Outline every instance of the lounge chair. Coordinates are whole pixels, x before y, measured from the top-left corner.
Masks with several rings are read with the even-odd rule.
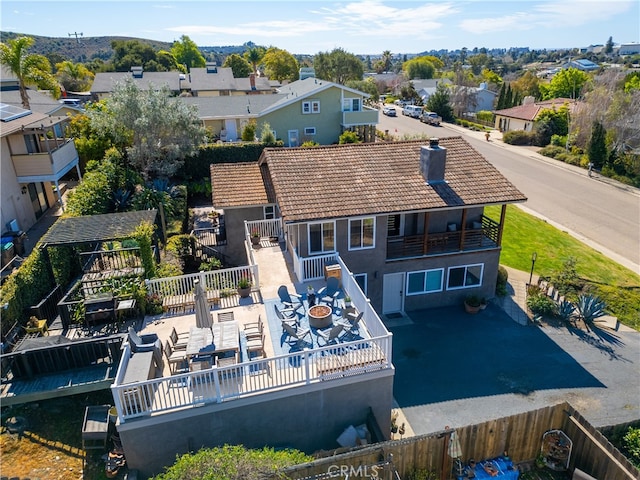
[[[333,343],[337,343],[341,334],[345,328],[345,325],[341,323],[337,323],[328,331],[317,330],[318,338],[318,345],[320,345],[319,340],[323,339],[326,346]]]
[[[304,338],[309,335],[311,346],[313,342],[310,329],[306,328],[296,328],[287,323],[283,321],[282,323],[282,327],[287,336],[289,340],[293,339],[296,344],[300,346],[304,342]],[[291,343],[290,340],[288,343]]]
[[[286,286],[282,284],[278,289],[278,295],[282,304],[284,305],[286,309],[290,309],[296,312],[301,308],[303,315],[305,312],[304,305],[302,301],[302,297],[296,293],[290,294]]]
[[[337,298],[340,294],[339,281],[336,277],[328,277],[326,286],[319,290],[318,295],[319,301],[327,304],[333,307]]]
[[[347,314],[347,318],[341,323],[344,327],[348,334],[352,335],[359,331],[359,325],[362,318],[364,312],[359,312],[358,314],[350,313]]]
[[[291,309],[286,309],[280,310],[276,304],[274,304],[274,309],[278,318],[280,319],[284,326],[285,322],[286,323],[294,328],[298,325],[298,318],[296,314]]]
[[[163,353],[162,343],[156,334],[151,334],[139,335],[132,327],[128,327],[128,337],[132,352],[136,353],[139,352],[146,352],[153,351],[156,365],[157,366],[162,369],[163,363],[162,355]]]

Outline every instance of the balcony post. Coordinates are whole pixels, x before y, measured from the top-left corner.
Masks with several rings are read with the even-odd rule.
[[[504,224],[506,215],[506,211],[507,205],[503,204],[501,208],[501,212],[500,219],[498,235],[497,242],[497,246],[501,246],[503,231]]]
[[[462,213],[461,226],[460,242],[459,246],[459,250],[464,250],[465,241],[466,227],[467,209],[465,208]]]

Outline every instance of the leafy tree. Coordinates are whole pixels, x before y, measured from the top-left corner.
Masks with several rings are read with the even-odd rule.
[[[261,136],[260,138],[262,143],[266,145],[273,145],[276,143],[276,139],[271,128],[269,124],[265,122],[262,126],[261,132]]]
[[[628,452],[628,456],[631,462],[638,468],[640,468],[640,428],[629,427],[626,433],[623,438],[625,450]]]
[[[595,168],[601,168],[606,162],[607,158],[606,131],[600,122],[594,122],[592,130],[591,138],[589,143],[587,152],[590,163],[592,163]]]
[[[430,79],[434,77],[436,69],[431,61],[425,57],[417,57],[407,61],[403,65],[403,69],[408,79]]]
[[[251,69],[251,65],[241,56],[237,54],[230,54],[225,60],[222,67],[230,67],[232,70],[234,78],[248,78],[252,70]]]
[[[317,77],[326,80],[343,85],[350,80],[358,80],[362,79],[364,72],[364,67],[360,59],[355,55],[340,48],[336,48],[330,52],[320,52],[315,55],[313,60],[313,64]]]
[[[556,73],[548,85],[541,84],[540,89],[543,95],[543,99],[566,98],[576,99],[580,97],[582,89],[590,78],[587,74],[575,68],[563,69]]]
[[[533,71],[526,71],[521,77],[514,81],[509,84],[512,86],[513,91],[517,92],[520,97],[523,98],[527,96],[531,96],[536,99],[540,99],[540,81]]]
[[[498,74],[491,70],[487,69],[483,69],[481,76],[484,81],[489,85],[487,86],[492,86],[492,88],[496,88],[500,86],[504,83],[502,78]]]
[[[25,36],[6,41],[8,43],[0,43],[0,63],[12,73],[15,75],[18,81],[21,100],[24,108],[29,109],[30,107],[29,98],[26,86],[33,85],[40,89],[45,89],[54,91],[55,97],[59,96],[60,90],[55,78],[51,73],[51,67],[49,62],[46,57],[36,54],[28,54],[27,51],[34,43],[33,38]]]
[[[400,94],[402,99],[407,100],[420,105],[422,104],[422,98],[418,94],[412,82],[407,82],[402,86],[400,90]]]
[[[169,51],[163,50],[159,50],[157,54],[156,60],[159,66],[158,71],[180,71],[184,73],[187,73],[186,67],[182,64],[178,63],[174,55]]]
[[[244,141],[253,141],[255,140],[256,130],[256,121],[252,118],[245,126],[242,131],[241,135],[241,139]]]
[[[369,94],[371,101],[376,102],[378,101],[379,97],[378,87],[374,78],[369,76],[366,80],[353,81],[353,80],[347,82],[345,86]]]
[[[294,56],[287,51],[274,47],[268,49],[263,58],[263,62],[265,66],[265,74],[270,78],[279,81],[287,80],[292,81],[299,79],[299,65]]]
[[[505,105],[505,99],[507,84],[503,83],[501,86],[498,96],[497,102],[495,107],[497,111],[506,108]]]
[[[187,35],[181,36],[179,41],[174,42],[171,48],[171,52],[178,63],[186,66],[189,71],[192,68],[200,68],[205,67],[205,59],[195,43]]]
[[[244,53],[244,57],[246,61],[250,64],[254,73],[258,73],[258,66],[264,57],[266,50],[262,47],[252,47]]]
[[[267,478],[277,478],[278,470],[291,466],[311,461],[313,458],[297,450],[286,450],[276,451],[267,447],[257,450],[251,450],[241,446],[234,446],[227,445],[210,449],[204,448],[195,453],[186,454],[180,457],[173,466],[169,467],[165,472],[155,477],[154,480],[259,480]]]
[[[156,53],[152,46],[147,43],[137,40],[115,40],[110,43],[114,51],[113,62],[116,71],[130,71],[132,66],[142,66],[145,71],[155,71],[150,61],[156,61]]]
[[[563,105],[558,108],[550,108],[541,110],[536,118],[536,121],[548,121],[553,135],[557,135],[566,136],[568,133],[569,109],[567,105]]]
[[[105,152],[113,145],[111,140],[104,132],[96,131],[92,126],[90,118],[87,114],[78,114],[70,117],[68,134],[74,139],[75,146],[79,157],[81,169],[84,171],[86,164],[91,160],[100,160],[105,156]],[[101,108],[99,104],[89,103],[85,109],[89,110]]]
[[[56,75],[60,83],[66,91],[79,92],[88,91],[91,86],[94,74],[86,68],[83,64],[79,63],[75,64],[70,61],[63,61],[63,62],[56,64]]]
[[[605,45],[604,52],[606,54],[611,54],[613,51],[613,47],[614,45],[612,37],[610,36],[607,41]]]
[[[629,93],[635,90],[640,90],[640,72],[633,72],[625,76],[624,82],[624,92]]]
[[[338,144],[341,144],[360,143],[360,140],[355,132],[347,130],[340,135]]]
[[[453,110],[449,102],[449,92],[447,87],[442,84],[438,84],[436,91],[429,98],[426,106],[428,110],[437,113],[444,121],[451,122],[454,120]]]
[[[185,156],[192,154],[205,137],[205,130],[200,121],[195,110],[178,99],[171,97],[167,86],[156,89],[141,90],[130,78],[115,85],[111,96],[105,102],[105,109],[87,111],[94,129],[108,134],[122,154],[126,163],[130,163],[147,179],[158,177],[171,177],[184,162]]]

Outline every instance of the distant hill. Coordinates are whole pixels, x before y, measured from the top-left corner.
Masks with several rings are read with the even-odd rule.
[[[110,43],[115,40],[136,40],[149,44],[156,50],[170,50],[172,43],[132,37],[121,37],[115,36],[67,38],[61,37],[47,37],[22,33],[6,32],[0,32],[0,41],[4,42],[20,36],[27,36],[36,40],[29,52],[43,55],[51,59],[55,59],[54,63],[64,60],[70,60],[76,63],[89,61],[97,57],[107,62],[112,56],[113,50]],[[206,58],[218,61],[233,53],[242,53],[248,48],[254,45],[251,41],[243,45],[233,46],[208,46],[198,47]]]

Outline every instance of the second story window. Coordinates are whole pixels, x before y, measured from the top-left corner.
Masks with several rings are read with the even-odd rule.
[[[356,111],[361,111],[361,99],[359,98],[344,98],[343,101],[343,111],[347,112],[349,111],[358,112]]]
[[[375,247],[375,220],[373,217],[358,219],[349,219],[349,250],[353,250],[373,248]]]
[[[312,223],[308,225],[309,245],[309,254],[315,254],[330,253],[335,251],[335,226],[334,222],[325,222],[321,223]]]
[[[275,213],[275,206],[273,205],[267,205],[263,207],[264,219],[267,220],[274,219],[276,218]]]
[[[302,104],[302,113],[305,114],[311,114],[320,113],[320,101],[318,100],[312,100],[310,101],[303,101]]]

